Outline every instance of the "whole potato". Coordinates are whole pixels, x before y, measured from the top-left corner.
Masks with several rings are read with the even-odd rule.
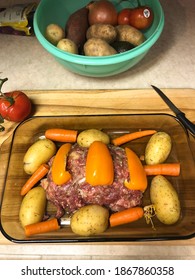
[[[148,142],[146,146],[145,153],[145,160],[146,164],[150,165],[162,163],[167,159],[171,151],[172,144],[171,137],[165,132],[158,132],[154,134],[153,134]]]
[[[163,223],[166,224],[173,224],[177,222],[180,216],[180,203],[177,192],[176,191],[172,185],[165,177],[161,175],[156,175],[153,179],[151,183],[150,192],[150,198],[153,205],[154,203],[157,218]]]
[[[108,225],[109,217],[109,213],[108,209],[98,205],[89,205],[82,207],[74,213],[71,219],[70,225],[73,232],[76,234],[83,236],[89,236],[102,233],[107,229]]]
[[[52,141],[48,139],[40,139],[42,140],[38,140],[30,146],[25,154],[23,159],[23,163],[24,171],[28,174],[30,175],[34,173],[42,163],[47,163],[52,156],[56,153],[56,146],[53,141]]]
[[[64,51],[75,54],[78,54],[78,48],[76,44],[71,40],[66,38],[64,38],[60,40],[57,45],[58,48]]]
[[[86,35],[87,39],[94,38],[99,38],[104,40],[109,44],[115,41],[117,35],[117,31],[116,31],[115,27],[109,24],[104,24],[98,23],[100,24],[95,24],[90,26],[87,31]]]
[[[29,191],[24,197],[21,204],[19,212],[19,219],[22,226],[23,227],[26,225],[32,224],[34,223],[41,222],[44,216],[46,205],[46,195],[45,191],[41,186],[37,186]]]
[[[62,27],[61,27],[57,24],[52,24],[54,23],[50,24],[46,27],[46,29],[45,36],[48,41],[54,45],[58,45],[57,44],[61,39],[65,37],[65,32]]]
[[[84,45],[84,54],[87,56],[107,56],[112,55],[117,53],[115,49],[108,44],[105,40],[98,38],[90,38],[92,39],[88,39]]]
[[[117,35],[117,41],[126,41],[134,45],[135,46],[139,46],[141,44],[145,41],[145,38],[142,32],[135,28],[129,25],[118,25],[117,27],[116,25]]]
[[[100,141],[106,144],[108,144],[110,143],[110,139],[108,135],[100,130],[96,129],[87,129],[89,130],[85,130],[80,133],[79,134],[77,138],[77,142],[80,146],[84,147],[88,147],[95,141]]]

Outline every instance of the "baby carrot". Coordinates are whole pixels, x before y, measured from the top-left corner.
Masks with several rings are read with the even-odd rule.
[[[109,217],[110,226],[112,227],[128,223],[135,221],[143,217],[144,213],[143,208],[141,207],[135,207],[111,214],[110,219]]]
[[[131,133],[125,134],[116,138],[112,140],[112,143],[116,146],[118,146],[133,140],[146,136],[154,134],[158,131],[155,130],[142,130],[144,131],[139,131]]]
[[[44,233],[58,230],[60,227],[56,218],[52,218],[52,219],[45,221],[32,224],[27,225],[24,227],[25,233],[26,236],[30,236],[36,234]]]
[[[23,196],[40,180],[47,174],[49,170],[49,166],[46,164],[42,164],[31,176],[26,182],[23,186],[21,190],[20,194]]]
[[[179,176],[180,172],[180,163],[161,163],[163,164],[148,165],[144,165],[144,169],[146,173],[147,176],[152,175],[162,175],[175,176]]]
[[[47,129],[45,132],[45,137],[51,140],[61,142],[69,142],[73,143],[76,142],[77,136],[78,131],[74,130],[70,130],[57,128],[53,128],[51,129]]]

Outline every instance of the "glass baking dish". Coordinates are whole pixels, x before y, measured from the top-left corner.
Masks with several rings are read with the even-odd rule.
[[[186,239],[194,237],[195,229],[195,163],[191,149],[188,132],[174,116],[167,114],[122,114],[120,115],[92,115],[74,116],[54,116],[34,117],[25,121],[19,125],[15,130],[12,137],[8,165],[2,199],[1,212],[1,230],[4,236],[11,241],[18,243],[44,243],[105,242],[138,241],[149,241],[179,239]],[[22,199],[20,192],[21,187],[28,178],[23,169],[23,158],[26,151],[30,145],[44,135],[44,130],[54,127],[81,130],[92,128],[100,129],[108,133],[112,138],[122,134],[139,130],[152,129],[167,132],[171,137],[173,144],[171,153],[167,161],[181,163],[181,174],[177,177],[167,177],[176,189],[178,193],[181,205],[181,216],[179,220],[176,224],[167,226],[159,222],[155,216],[153,219],[155,230],[152,228],[151,224],[147,224],[144,218],[132,223],[107,229],[104,233],[88,237],[79,236],[73,233],[69,226],[63,227],[58,231],[26,237],[19,221],[19,211]],[[131,147],[134,151],[140,155],[144,154],[145,148],[150,136],[147,136],[123,145]],[[149,193],[149,186],[143,196],[143,206],[150,204]],[[54,206],[48,203],[47,210],[50,214],[54,214],[56,210]],[[149,185],[152,177],[148,177]]]

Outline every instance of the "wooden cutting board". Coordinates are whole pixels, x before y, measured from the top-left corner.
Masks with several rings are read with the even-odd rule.
[[[62,90],[58,91],[46,90],[42,91],[40,90],[33,91],[29,90],[24,91],[32,101],[33,107],[32,115],[37,116],[62,115],[91,115],[98,114],[137,113],[168,113],[173,114],[167,106],[155,92],[151,89],[141,89],[137,90],[131,89],[126,89],[124,90]],[[162,89],[165,93],[186,115],[191,121],[195,123],[195,89]],[[4,122],[5,131],[0,133],[0,145],[2,144],[0,155],[0,195],[2,195],[5,176],[10,144],[8,139],[12,134],[17,125],[18,124],[6,121]],[[195,238],[181,241],[153,242],[151,244],[162,245],[195,245]],[[0,232],[0,245],[11,243],[5,239]],[[193,144],[193,153],[195,159],[195,149]],[[140,242],[137,244],[150,244],[148,243]],[[193,137],[190,137],[191,141],[195,142]]]

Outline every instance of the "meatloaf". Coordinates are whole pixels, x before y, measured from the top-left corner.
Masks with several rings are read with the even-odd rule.
[[[64,213],[70,214],[85,205],[92,204],[96,204],[107,207],[112,212],[116,212],[136,206],[141,205],[142,199],[142,191],[130,190],[124,186],[124,181],[125,179],[129,180],[129,174],[126,155],[124,149],[120,147],[116,147],[112,145],[107,145],[113,158],[114,170],[114,180],[112,185],[90,186],[85,180],[85,170],[88,148],[81,147],[77,144],[74,144],[71,149],[67,158],[66,169],[71,173],[72,177],[67,183],[59,186],[53,182],[51,174],[51,168],[46,178],[41,181],[41,185],[46,191],[47,198],[52,204],[56,206],[56,217],[59,218],[64,215]],[[50,167],[52,166],[53,157],[49,163]]]

